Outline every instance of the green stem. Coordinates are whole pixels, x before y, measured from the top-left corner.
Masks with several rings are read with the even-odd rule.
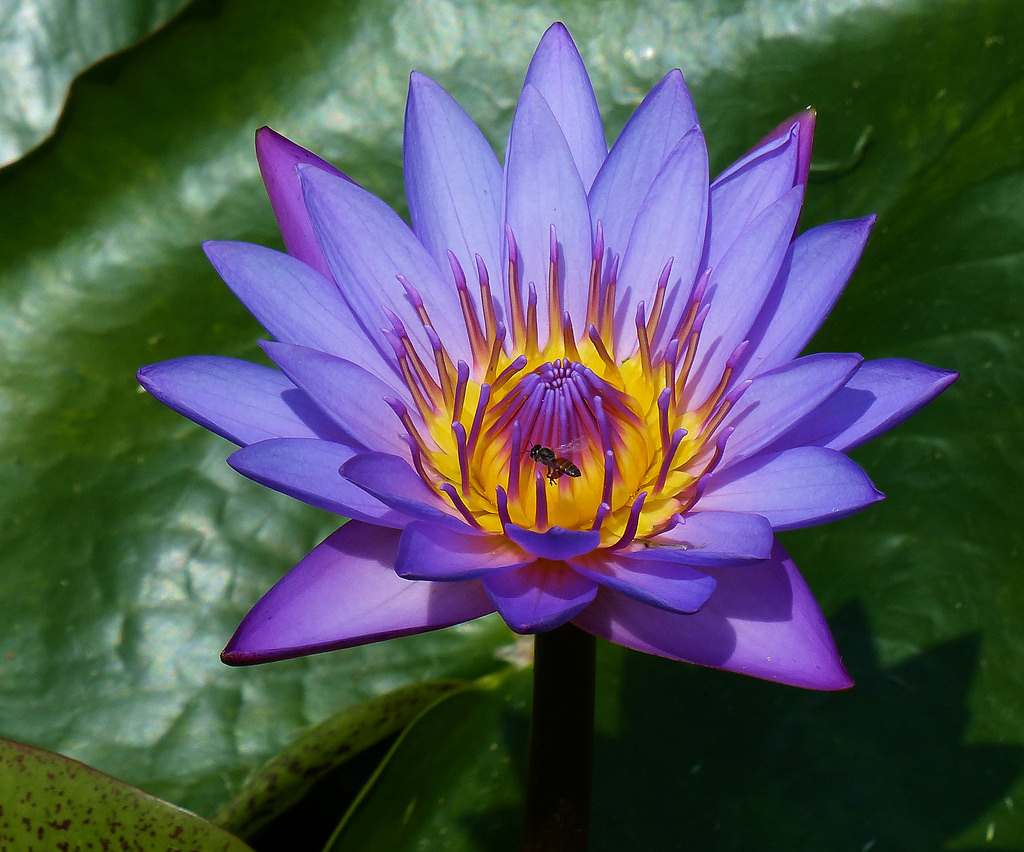
[[[533,702],[525,812],[523,852],[586,852],[588,837],[593,735],[595,657],[595,638],[568,624],[549,632],[537,634],[535,638]]]

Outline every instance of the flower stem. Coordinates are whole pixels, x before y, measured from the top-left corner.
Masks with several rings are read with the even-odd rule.
[[[588,837],[594,712],[595,638],[569,624],[535,636],[533,700],[529,766],[526,793],[523,852],[586,852]]]

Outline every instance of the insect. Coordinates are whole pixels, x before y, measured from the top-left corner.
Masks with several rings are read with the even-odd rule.
[[[581,477],[581,470],[572,462],[565,458],[557,457],[555,451],[540,444],[535,444],[530,451],[530,457],[536,462],[543,465],[547,468],[547,476],[549,483],[554,484],[560,476],[565,475],[572,477]]]

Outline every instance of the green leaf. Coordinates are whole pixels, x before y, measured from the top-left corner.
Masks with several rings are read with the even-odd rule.
[[[195,815],[68,758],[6,740],[0,742],[0,849],[116,849],[162,852],[174,849],[214,852],[244,852],[251,848],[237,838]]]
[[[785,117],[813,103],[819,112],[815,162],[843,166],[814,175],[800,227],[877,212],[880,218],[860,269],[813,349],[911,357],[963,372],[958,384],[914,419],[855,454],[890,499],[857,517],[784,538],[828,615],[858,685],[851,694],[822,697],[605,649],[599,711],[598,850],[623,841],[609,815],[618,807],[649,826],[648,846],[673,848],[683,824],[691,847],[861,850],[875,839],[906,850],[1024,847],[1021,765],[1024,675],[1021,454],[1024,302],[1024,145],[1024,22],[1016,0],[832,2],[722,0],[517,4],[480,0],[309,2],[201,1],[144,42],[88,71],[74,87],[58,135],[0,174],[0,512],[4,520],[4,594],[0,600],[0,732],[75,756],[202,813],[213,813],[236,793],[245,776],[307,728],[339,710],[406,684],[486,674],[511,636],[493,619],[434,634],[249,670],[222,669],[216,656],[247,608],[337,521],[245,482],[222,464],[231,448],[138,393],[132,374],[142,364],[195,352],[258,358],[259,329],[223,288],[197,248],[202,238],[245,239],[280,247],[252,156],[252,131],[266,123],[328,158],[401,211],[401,130],[407,73],[420,68],[450,89],[500,151],[530,53],[550,20],[565,19],[589,64],[611,137],[666,69],[682,66],[697,103],[717,171]],[[898,789],[932,791],[893,815],[881,790],[896,794]],[[943,794],[924,756],[931,752],[960,796]],[[471,766],[476,755],[458,750],[438,760],[462,762]],[[868,127],[871,140],[858,158],[855,146]]]
[[[96,61],[137,41],[163,24],[185,4],[186,0],[6,0],[0,25],[0,167],[16,159],[49,135],[63,106],[69,85],[77,74]]]
[[[532,669],[526,668],[486,679],[482,684],[451,694],[428,709],[404,733],[328,844],[326,852],[404,849],[486,850],[494,852],[519,848],[520,810],[528,733]]]
[[[257,831],[304,797],[312,786],[329,772],[387,737],[397,734],[427,706],[463,685],[457,681],[437,681],[407,686],[365,702],[345,708],[304,733],[246,780],[238,794],[213,819],[214,823],[240,837],[251,838]]]

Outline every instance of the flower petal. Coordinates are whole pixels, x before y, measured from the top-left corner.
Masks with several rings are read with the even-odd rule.
[[[402,458],[381,453],[361,453],[340,467],[341,475],[397,511],[417,519],[445,525],[457,531],[468,533],[472,531],[437,494],[426,485],[412,466]]]
[[[517,633],[535,633],[553,629],[569,621],[591,602],[597,594],[598,584],[578,573],[563,563],[538,560],[529,565],[513,570],[488,575],[482,581],[488,595],[496,608],[510,628]]]
[[[387,347],[386,358],[364,335],[357,321],[342,298],[336,284],[296,258],[261,246],[241,242],[209,241],[202,245],[208,257],[225,283],[267,331],[281,342],[301,345],[344,357],[361,365],[387,382],[400,379],[391,348]]]
[[[616,352],[625,355],[628,350],[627,341],[636,341],[635,316],[637,305],[643,300],[649,309],[663,271],[671,261],[671,277],[668,281],[663,316],[654,345],[658,348],[660,338],[670,340],[688,304],[704,248],[708,201],[708,161],[703,134],[696,128],[687,133],[670,153],[639,210],[622,262],[618,278],[616,321]]]
[[[774,544],[774,534],[770,522],[760,515],[736,512],[714,511],[691,512],[682,517],[677,525],[648,541],[649,548],[629,554],[634,560],[649,557],[665,559],[671,551],[679,550],[678,559],[692,565],[729,565],[768,558]]]
[[[150,394],[172,409],[213,432],[241,446],[276,437],[321,437],[330,440],[344,440],[345,435],[316,405],[311,399],[279,371],[238,359],[216,356],[187,356],[143,367],[138,372],[138,381]]]
[[[865,362],[843,387],[772,445],[773,450],[802,445],[815,445],[847,452],[896,426],[915,413],[949,386],[959,376],[956,372],[944,370],[907,359],[881,359]]]
[[[856,372],[863,359],[859,355],[819,353],[792,361],[777,369],[759,375],[751,381],[723,421],[720,430],[734,429],[717,468],[723,471],[731,465],[758,452],[828,398]]]
[[[796,180],[801,153],[801,123],[794,119],[787,134],[770,139],[767,143],[739,160],[712,182],[710,190],[710,227],[706,265],[715,268],[733,244],[755,219],[797,185],[804,185]]]
[[[550,259],[550,228],[554,226],[559,249],[561,308],[575,319],[585,317],[592,252],[590,215],[585,191],[565,138],[548,104],[533,86],[525,85],[519,101],[510,133],[505,176],[505,217],[518,245],[520,281],[524,287],[533,282],[538,290],[538,336],[542,343],[548,339],[549,315],[548,283]],[[503,257],[508,257],[506,244]]]
[[[499,535],[468,534],[422,521],[415,521],[406,528],[400,540],[395,569],[397,574],[408,579],[445,581],[474,579],[494,572],[522,566],[534,561],[533,557]]]
[[[553,527],[543,532],[525,529],[508,523],[505,527],[505,534],[514,542],[535,557],[558,561],[571,558],[591,551],[600,543],[600,530],[571,530],[558,527]]]
[[[643,652],[754,676],[759,678],[812,689],[835,690],[851,687],[853,682],[844,667],[821,611],[788,554],[778,544],[771,559],[741,568],[713,568],[708,571],[719,583],[709,601],[696,614],[684,615],[670,613],[631,600],[602,589],[595,601],[573,620],[576,625],[597,636]]]
[[[574,42],[563,23],[555,23],[550,26],[542,38],[527,71],[525,83],[534,86],[545,99],[564,135],[585,189],[589,190],[607,154],[607,146],[598,105],[589,76]]]
[[[331,273],[314,234],[304,200],[297,172],[298,164],[310,166],[351,181],[347,176],[316,155],[299,146],[267,127],[261,127],[256,134],[256,151],[259,168],[288,252],[328,278]]]
[[[454,278],[446,252],[453,251],[468,277],[476,272],[475,255],[479,254],[490,274],[498,281],[501,271],[499,251],[502,235],[501,213],[502,169],[488,142],[472,120],[443,88],[423,74],[412,72],[405,121],[404,170],[406,193],[414,232],[454,287]],[[495,288],[495,296],[502,297],[501,288]]]
[[[816,121],[816,110],[812,107],[808,107],[801,112],[783,121],[770,133],[763,138],[748,152],[748,156],[756,156],[759,150],[770,147],[775,140],[785,139],[792,131],[794,123],[798,125],[799,143],[795,178],[794,185],[807,183],[810,169],[812,148]]]
[[[228,458],[229,465],[250,479],[301,501],[342,516],[394,528],[404,527],[412,519],[386,506],[359,487],[341,476],[338,469],[360,450],[345,445],[323,440],[299,438],[283,438],[262,441],[241,449]]]
[[[410,336],[424,353],[431,350],[415,307],[397,276],[404,276],[415,288],[427,306],[435,329],[443,341],[453,361],[470,359],[469,343],[456,290],[448,284],[434,260],[409,228],[390,207],[376,197],[351,183],[313,168],[301,167],[299,172],[305,198],[316,235],[335,280],[343,283],[341,292],[367,337],[384,347],[379,329],[387,320],[382,307],[387,307],[400,318]]]
[[[369,449],[385,451],[407,457],[410,449],[400,435],[404,431],[396,414],[384,401],[385,396],[408,400],[407,392],[397,390],[366,371],[363,367],[341,358],[307,347],[264,341],[262,348],[290,379],[320,405],[353,439]]]
[[[696,111],[680,70],[672,70],[656,85],[637,108],[614,143],[591,188],[589,198],[593,223],[602,222],[607,258],[624,254],[640,207],[670,153],[689,130],[698,126]]]
[[[711,305],[702,328],[695,361],[695,380],[688,381],[687,390],[695,401],[702,401],[718,384],[728,360],[738,345],[745,339],[769,292],[785,257],[800,211],[803,195],[801,186],[793,189],[765,210],[740,234],[710,276],[707,295]]]
[[[738,380],[785,363],[798,355],[817,331],[835,304],[855,268],[875,220],[873,215],[861,219],[828,223],[805,232],[794,241],[780,273],[749,334],[751,344],[744,356],[743,365],[737,373]]]
[[[649,557],[641,560],[632,559],[627,555],[618,555],[604,550],[571,560],[571,565],[579,572],[607,588],[650,606],[676,613],[694,613],[704,605],[715,589],[716,581],[711,577],[695,569],[671,560],[661,560]]]
[[[775,530],[798,528],[835,520],[853,513],[883,498],[859,466],[840,452],[818,447],[798,447],[777,453],[762,453],[701,481],[707,485],[697,504],[701,511],[714,510],[754,513],[768,518]]]
[[[406,581],[393,572],[399,532],[351,520],[319,545],[266,593],[246,616],[221,655],[224,662],[233,665],[260,663],[344,648],[450,626],[488,614],[494,610],[479,582],[438,583]]]

